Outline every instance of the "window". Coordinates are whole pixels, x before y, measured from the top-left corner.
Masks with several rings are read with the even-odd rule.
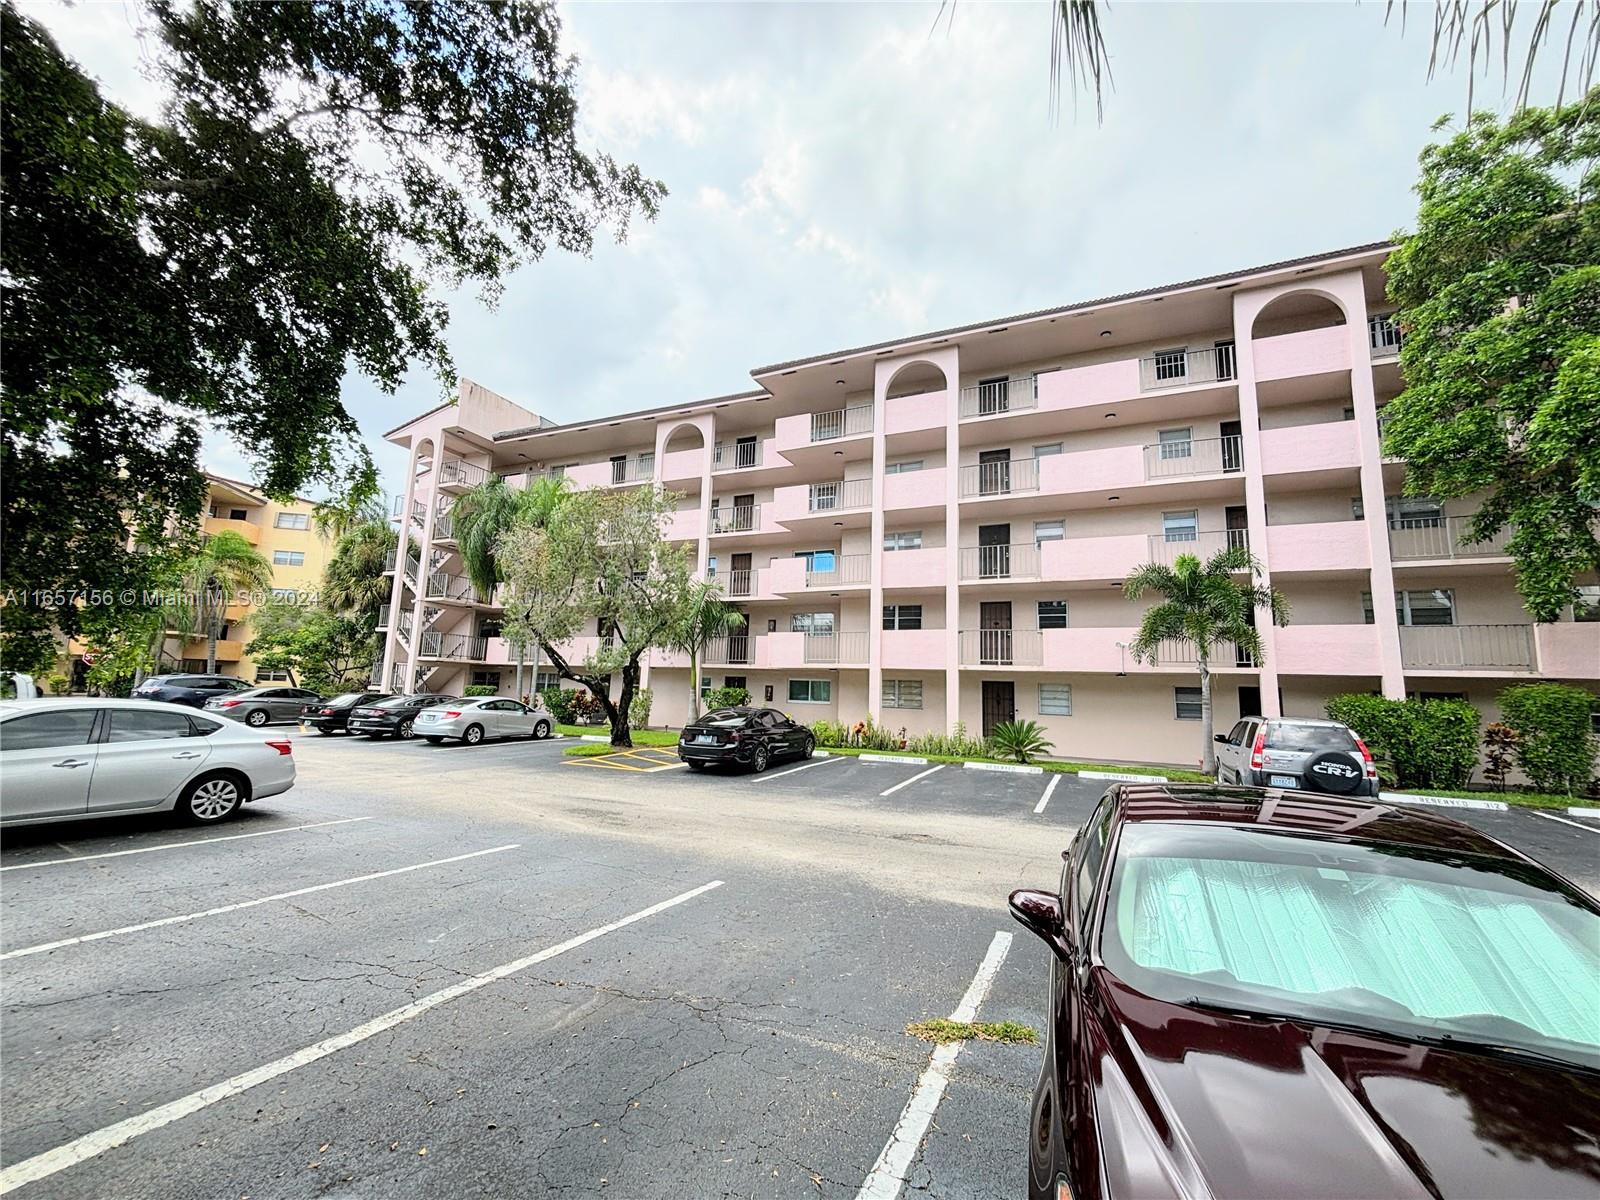
[[[539,671],[535,678],[535,688],[539,691],[560,686],[560,677],[555,671]]]
[[[1192,426],[1179,429],[1171,429],[1159,431],[1160,456],[1162,460],[1185,459],[1192,456]]]
[[[1103,800],[1085,828],[1085,840],[1081,850],[1076,880],[1076,895],[1079,930],[1085,926],[1092,903],[1098,872],[1104,857],[1113,807],[1109,802]]]
[[[1048,541],[1064,540],[1064,520],[1056,519],[1055,520],[1035,521],[1034,526],[1034,537],[1035,545],[1039,546]]]
[[[1072,697],[1070,684],[1048,683],[1040,683],[1039,689],[1038,711],[1042,715],[1072,716]]]
[[[918,680],[884,680],[882,694],[882,707],[900,709],[921,709],[923,705],[922,696],[922,682]]]
[[[247,513],[245,509],[234,508],[229,510],[228,519],[236,521],[247,521]]]
[[[1165,543],[1197,541],[1197,510],[1163,512],[1163,532]]]
[[[1068,602],[1064,600],[1039,600],[1037,606],[1038,628],[1042,630],[1051,629],[1063,629],[1068,627]]]
[[[500,685],[501,673],[497,671],[481,670],[474,670],[471,674],[471,684],[475,686],[486,686],[498,689]]]
[[[193,736],[188,717],[183,714],[160,711],[139,711],[120,709],[110,710],[110,726],[107,742],[131,742],[181,738]]]
[[[1577,622],[1600,622],[1600,586],[1592,585],[1578,586],[1578,596],[1573,605],[1573,619]]]
[[[916,531],[900,531],[885,534],[883,547],[885,551],[911,550],[922,548],[923,535],[921,530]]]
[[[503,636],[503,620],[498,617],[483,617],[479,622],[477,636],[484,638],[499,638]]]
[[[1057,441],[1050,443],[1036,445],[1032,446],[1032,454],[1035,459],[1063,454],[1063,442]]]
[[[93,727],[96,709],[72,709],[26,715],[0,724],[0,750],[9,751],[56,748],[87,745]]]
[[[293,512],[280,512],[276,514],[274,523],[276,528],[284,529],[305,530],[310,527],[310,518],[309,514]]]
[[[897,474],[924,470],[924,460],[905,460],[885,464],[885,474]]]
[[[825,704],[831,702],[831,681],[826,679],[790,679],[788,683],[788,700],[792,703],[806,703]]]
[[[713,686],[713,682],[711,676],[701,676],[699,684],[699,693],[702,700],[706,699]]]
[[[791,615],[791,632],[819,635],[831,635],[835,630],[835,615],[830,612],[798,612]]]
[[[303,566],[305,561],[305,553],[301,551],[275,550],[273,554],[273,564],[281,566]]]
[[[288,670],[275,670],[258,668],[255,673],[255,679],[256,683],[275,682],[289,682],[289,674]]]
[[[1187,348],[1177,348],[1156,351],[1152,354],[1156,381],[1160,382],[1185,379],[1187,374]]]
[[[1453,589],[1436,589],[1432,590],[1398,590],[1395,598],[1397,622],[1403,626],[1451,626],[1455,624]],[[1363,620],[1368,624],[1374,624],[1374,616],[1371,592],[1362,592]]]
[[[1197,687],[1174,687],[1174,714],[1176,720],[1200,720],[1202,715],[1201,708],[1201,689]]]
[[[741,688],[748,689],[747,677],[743,675],[725,675],[723,681],[723,688]]]
[[[1444,524],[1442,505],[1436,500],[1426,497],[1389,496],[1384,500],[1388,527],[1395,530],[1439,527]],[[1364,519],[1364,503],[1360,497],[1353,497],[1352,502],[1352,515],[1356,520]]]
[[[827,573],[835,571],[837,564],[835,551],[828,549],[795,552],[795,556],[806,560],[806,568],[808,573]]]
[[[919,630],[923,628],[923,606],[919,604],[900,604],[898,605],[885,605],[883,609],[883,628],[887,630]]]

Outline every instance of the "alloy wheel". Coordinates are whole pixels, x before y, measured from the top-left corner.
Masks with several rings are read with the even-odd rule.
[[[246,722],[249,726],[258,728],[267,724],[269,718],[267,713],[263,710],[255,710],[248,714],[246,718]]]
[[[195,788],[189,799],[189,809],[196,819],[203,821],[219,820],[232,812],[240,804],[240,794],[237,785],[227,778],[215,778],[203,782]]]

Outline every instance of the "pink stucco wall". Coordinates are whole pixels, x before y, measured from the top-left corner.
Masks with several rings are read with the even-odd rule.
[[[1279,674],[1359,676],[1376,676],[1380,670],[1379,640],[1376,625],[1304,625],[1292,623],[1272,631],[1275,664]]]
[[[691,481],[697,481],[701,478],[707,452],[703,447],[691,449],[669,451],[659,458],[658,479],[667,484],[680,484]]]
[[[1535,626],[1538,671],[1543,677],[1594,680],[1600,677],[1600,624],[1589,622],[1568,622]]]
[[[1044,411],[1056,411],[1114,403],[1140,394],[1137,358],[1129,358],[1059,371],[1041,373],[1038,377],[1038,407]]]
[[[886,630],[881,633],[881,652],[884,669],[928,671],[944,661],[946,631],[938,629]]]
[[[926,507],[943,507],[946,502],[947,477],[945,468],[940,467],[884,476],[883,484],[883,502],[886,510]]]
[[[887,588],[925,588],[930,590],[944,587],[948,552],[943,548],[923,548],[915,550],[903,550],[886,553],[882,556],[882,585]]]
[[[1039,460],[1039,485],[1041,493],[1058,495],[1130,487],[1144,482],[1144,452],[1141,444],[1124,444],[1100,449],[1064,453]]]
[[[1260,382],[1350,369],[1349,334],[1345,326],[1339,325],[1256,339],[1253,346],[1256,379]]]
[[[1149,559],[1149,539],[1147,534],[1067,539],[1046,542],[1040,547],[1041,575],[1045,581],[1078,581],[1124,577]]]
[[[1371,561],[1369,541],[1364,523],[1352,520],[1271,526],[1266,530],[1268,559],[1273,572],[1311,571],[1351,569],[1370,569]]]
[[[1356,469],[1360,463],[1355,421],[1342,421],[1263,430],[1259,434],[1264,473],[1269,475],[1335,469]]]
[[[943,428],[945,423],[943,390],[937,392],[887,398],[884,403],[885,434],[891,435]]]

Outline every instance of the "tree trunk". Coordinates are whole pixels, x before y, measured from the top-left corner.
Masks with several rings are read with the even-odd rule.
[[[693,649],[690,655],[690,675],[689,682],[691,693],[691,702],[690,706],[691,720],[697,720],[700,714],[699,697],[699,676],[698,649]]]
[[[221,629],[220,614],[213,614],[208,627],[207,674],[216,674],[217,645]]]
[[[518,657],[516,667],[515,693],[519,701],[526,701],[523,689],[523,668],[524,650],[520,643],[518,649]]]
[[[1214,750],[1212,689],[1211,684],[1211,676],[1207,657],[1202,653],[1199,657],[1200,687],[1201,693],[1201,718],[1203,742],[1202,769],[1205,774],[1214,777],[1217,765]]]
[[[629,748],[633,746],[629,724],[631,703],[637,689],[639,676],[639,661],[637,656],[629,659],[622,669],[622,687],[615,712],[609,713],[612,721],[611,742],[612,747]]]

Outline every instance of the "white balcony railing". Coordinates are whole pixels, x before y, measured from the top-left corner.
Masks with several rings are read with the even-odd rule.
[[[1005,579],[1034,579],[1040,577],[1040,548],[1034,543],[960,547],[959,552],[959,576],[962,581]]]
[[[453,515],[449,512],[439,512],[434,517],[433,535],[434,540],[454,540],[453,523]]]
[[[803,651],[805,664],[810,665],[862,663],[867,662],[868,638],[866,631],[843,631],[845,632],[805,633]]]
[[[1149,561],[1170,566],[1180,554],[1190,554],[1203,560],[1225,549],[1249,549],[1248,531],[1243,529],[1216,531],[1173,531],[1149,536]]]
[[[610,461],[611,472],[609,482],[614,486],[621,486],[651,481],[654,477],[655,467],[655,457],[653,452],[626,457],[615,458]]]
[[[1234,473],[1242,470],[1242,437],[1238,435],[1217,438],[1159,442],[1145,445],[1143,449],[1146,480],[1151,480],[1219,473]]]
[[[1368,316],[1369,344],[1373,358],[1385,358],[1397,356],[1403,343],[1403,333],[1392,313]]]
[[[709,531],[713,534],[751,532],[761,527],[760,504],[736,505],[730,508],[713,507],[710,513]]]
[[[838,510],[870,507],[872,503],[871,479],[855,479],[811,484],[808,491],[808,507],[810,512],[829,512]]]
[[[381,630],[389,628],[391,624],[391,619],[392,605],[387,603],[380,606],[377,617],[376,628]]]
[[[1140,385],[1142,391],[1146,391],[1200,384],[1232,381],[1237,377],[1235,346],[1230,343],[1210,349],[1164,351],[1139,359]]]
[[[1442,517],[1400,518],[1390,523],[1389,534],[1391,558],[1397,561],[1420,559],[1460,559],[1504,556],[1512,530],[1504,527],[1487,541],[1465,545],[1461,543],[1471,522],[1469,517]]]
[[[738,470],[756,467],[763,459],[763,447],[759,441],[729,443],[719,442],[714,446],[712,468],[714,472]]]
[[[462,602],[473,602],[479,599],[468,577],[436,570],[429,574],[425,594],[426,598]]]
[[[481,662],[486,658],[486,637],[462,634],[444,634],[437,632],[424,632],[421,637],[418,657],[439,660]]]
[[[959,631],[960,664],[964,666],[1037,666],[1042,664],[1042,634],[1039,630],[1017,629],[980,629]]]
[[[701,666],[748,666],[754,662],[758,636],[746,633],[739,633],[709,640],[703,648],[700,656]]]
[[[961,498],[985,497],[1035,492],[1039,491],[1039,460],[1034,457],[988,462],[961,467],[959,474],[959,494]]]
[[[810,442],[815,443],[872,433],[873,421],[873,405],[867,404],[827,411],[813,414],[811,419]]]
[[[1198,666],[1198,655],[1192,643],[1181,640],[1166,640],[1157,645],[1155,663],[1159,666]],[[1254,667],[1253,655],[1229,641],[1220,641],[1214,644],[1208,660],[1212,669],[1230,666],[1239,667]]]
[[[725,596],[732,598],[747,598],[758,593],[760,587],[759,570],[747,568],[735,568],[715,577],[722,583]]]
[[[1499,669],[1532,670],[1534,663],[1533,626],[1518,624],[1419,626],[1403,626],[1399,629],[1402,665],[1405,669]]]
[[[997,415],[1009,412],[1036,409],[1038,402],[1037,377],[1032,375],[1021,378],[982,382],[962,388],[960,394],[960,414],[962,418]]]
[[[808,567],[806,574],[806,586],[819,588],[868,583],[870,579],[870,568],[871,556],[867,554],[835,555],[832,569],[817,570],[814,566]]]
[[[442,461],[438,482],[440,486],[474,487],[486,481],[490,473],[484,468],[460,459],[448,458]]]

